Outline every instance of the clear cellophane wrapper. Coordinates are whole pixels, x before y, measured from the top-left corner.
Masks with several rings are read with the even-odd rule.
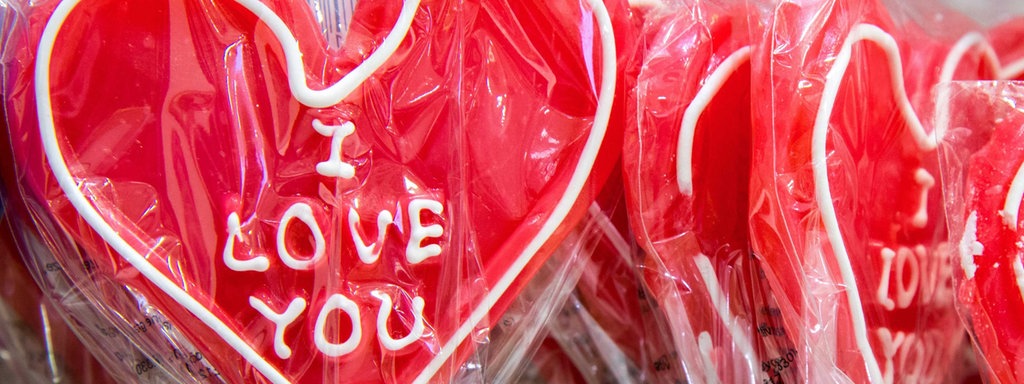
[[[81,318],[64,318],[76,304],[73,295],[60,295],[61,292],[51,292],[52,296],[44,296],[23,264],[13,238],[12,227],[9,216],[5,215],[0,219],[0,377],[7,381],[27,384],[64,382],[69,383],[96,384],[112,382],[116,376],[125,382],[128,370],[108,371],[92,354],[75,335],[85,330],[75,326],[80,324]]]

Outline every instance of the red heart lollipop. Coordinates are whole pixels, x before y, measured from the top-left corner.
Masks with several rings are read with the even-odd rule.
[[[959,326],[951,300],[950,246],[943,222],[932,122],[948,117],[947,105],[932,100],[931,85],[957,78],[985,77],[990,67],[974,33],[950,42],[928,36],[912,25],[897,27],[884,7],[873,1],[840,1],[807,4],[783,3],[774,8],[768,37],[755,51],[754,77],[767,80],[755,81],[754,100],[772,101],[755,104],[754,165],[751,202],[753,239],[773,287],[778,292],[787,328],[804,354],[814,356],[813,363],[804,367],[808,381],[910,382],[942,380],[959,342]]]
[[[635,99],[636,129],[627,131],[624,159],[631,220],[640,245],[646,252],[642,264],[645,281],[668,318],[678,355],[690,379],[702,382],[758,382],[772,378],[778,379],[792,361],[785,358],[789,344],[779,321],[758,316],[756,308],[768,307],[763,285],[755,276],[756,261],[750,257],[747,215],[750,172],[750,51],[745,8],[742,3],[722,4],[706,1],[687,3],[686,8],[656,7],[648,14],[649,45],[642,47],[644,66],[638,78]],[[754,329],[760,326],[766,330],[759,338]]]
[[[487,327],[584,210],[615,159],[600,154],[616,82],[616,58],[611,18],[602,2],[453,3],[448,1],[359,2],[343,49],[328,50],[305,3],[290,1],[175,1],[155,3],[68,0],[40,3],[27,10],[29,25],[22,35],[8,94],[16,156],[27,194],[50,209],[62,228],[95,259],[103,273],[124,283],[173,321],[219,368],[222,381],[321,382],[422,382],[448,379],[472,348],[474,330]]]

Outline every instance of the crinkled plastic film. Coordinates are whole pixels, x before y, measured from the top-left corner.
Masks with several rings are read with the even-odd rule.
[[[490,335],[499,352],[487,357],[496,360],[524,361],[519,365],[493,365],[489,374],[485,363],[486,382],[562,382],[568,380],[591,383],[604,382],[634,383],[647,382],[672,382],[682,378],[678,365],[671,365],[667,360],[673,351],[663,328],[665,320],[651,308],[652,304],[638,280],[638,273],[633,267],[637,249],[628,239],[627,223],[621,183],[614,173],[606,187],[587,211],[586,217],[566,239],[517,300],[504,315],[497,328]],[[555,268],[570,268],[566,273],[553,273]],[[514,326],[525,321],[533,322],[528,326]],[[514,343],[504,343],[498,339],[513,339]],[[567,364],[559,368],[556,363]]]
[[[0,280],[0,342],[5,370],[2,377],[15,382],[34,383],[38,382],[99,383],[131,381],[148,358],[108,321],[101,314],[104,309],[91,306],[78,287],[72,284],[63,268],[44,247],[37,231],[26,227],[24,206],[18,195],[9,195],[6,189],[0,192]],[[10,147],[5,136],[0,145],[0,162],[4,170],[1,185],[11,185],[12,165]],[[151,382],[166,382],[166,376],[161,374],[150,375]],[[113,346],[118,352],[110,353]]]
[[[23,265],[11,235],[9,217],[5,215],[0,222],[0,376],[6,381],[20,383],[104,383],[111,382],[115,373],[106,371],[82,344],[61,316],[62,308],[51,304],[38,288],[29,272]]]
[[[681,365],[676,362],[676,349],[669,336],[665,314],[657,309],[657,304],[643,285],[639,271],[634,265],[641,255],[628,229],[627,210],[621,183],[617,178],[612,178],[599,199],[589,210],[585,228],[591,256],[577,263],[580,273],[575,289],[557,315],[547,322],[550,337],[557,344],[574,367],[573,371],[588,383],[605,382],[633,383],[654,382],[677,382],[685,379]]]
[[[1008,77],[1007,68],[996,63],[985,32],[966,18],[935,7],[892,7],[876,1],[818,1],[814,2],[786,2],[758,7],[760,19],[768,20],[753,51],[753,99],[765,101],[754,104],[753,167],[751,189],[751,219],[754,248],[778,297],[784,324],[802,356],[814,356],[798,364],[801,379],[813,382],[941,382],[955,376],[962,329],[953,306],[953,257],[958,242],[946,232],[940,176],[936,138],[945,135],[944,126],[955,116],[942,92],[932,93],[933,85],[946,81]]]
[[[957,82],[941,84],[936,91],[949,97],[953,118],[941,145],[943,180],[946,184],[946,205],[951,238],[956,241],[955,281],[957,304],[971,335],[983,377],[993,383],[1018,382],[1024,373],[1021,366],[1019,327],[1015,314],[1024,309],[1020,275],[1024,276],[1020,255],[1019,214],[1019,171],[1024,152],[1020,138],[1024,131],[1024,111],[1021,107],[1024,96],[1024,82]]]
[[[588,383],[584,377],[562,347],[550,337],[545,339],[531,359],[531,365],[526,369],[518,382],[526,384],[563,383],[567,384]]]
[[[522,379],[525,373],[536,360],[533,356],[544,351],[549,332],[547,325],[571,297],[572,292],[578,281],[583,268],[594,255],[593,249],[594,235],[591,229],[592,214],[588,213],[587,217],[566,238],[554,252],[546,264],[540,268],[534,277],[505,312],[497,324],[488,335],[490,343],[483,369],[483,382],[516,382]]]
[[[40,341],[48,363],[45,370],[29,373],[32,377],[50,382],[110,382],[112,378],[120,382],[143,381],[157,383],[182,381],[175,379],[189,372],[197,372],[208,367],[201,353],[185,342],[168,339],[169,335],[177,335],[174,327],[159,314],[148,308],[123,286],[113,283],[108,279],[83,280],[75,283],[70,276],[77,275],[93,276],[96,264],[76,253],[70,264],[62,264],[52,252],[55,243],[60,243],[60,239],[48,237],[26,221],[32,216],[30,207],[18,194],[6,196],[2,224],[4,233],[14,235],[2,243],[10,259],[4,259],[6,277],[3,281],[14,290],[4,294],[14,305],[16,317],[35,325],[32,329]],[[2,149],[4,184],[11,186],[14,173],[8,145]],[[97,306],[89,296],[93,292],[105,292],[105,301]],[[28,362],[38,361],[39,356],[30,356]],[[69,247],[67,252],[80,252]]]
[[[614,165],[620,146],[621,112],[611,113],[619,74],[615,44],[628,44],[616,32],[630,28],[628,8],[618,1],[459,2],[454,0],[357,2],[342,45],[332,49],[306,2],[277,0],[120,2],[103,0],[8,2],[16,13],[4,40],[4,94],[15,170],[7,176],[23,207],[24,230],[39,237],[18,239],[33,269],[55,263],[69,285],[43,287],[76,292],[81,309],[68,308],[70,318],[80,315],[87,340],[114,353],[138,348],[141,358],[132,357],[138,380],[184,382],[422,382],[472,378],[490,329],[547,258],[583,217]],[[551,281],[562,282],[569,268],[561,267]],[[97,336],[112,332],[125,345]]]

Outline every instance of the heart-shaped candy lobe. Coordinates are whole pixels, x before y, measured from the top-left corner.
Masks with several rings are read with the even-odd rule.
[[[602,2],[527,1],[510,4],[415,1],[359,2],[343,49],[329,52],[305,3],[279,0],[131,2],[67,0],[42,2],[29,9],[27,32],[19,36],[8,102],[21,180],[31,197],[49,208],[59,225],[94,258],[103,274],[116,278],[166,315],[219,368],[221,381],[324,382],[421,382],[449,379],[472,348],[470,333],[489,326],[568,229],[578,220],[612,166],[617,142],[602,150],[616,79],[616,59],[611,15]],[[621,24],[623,6],[615,6],[616,23]]]
[[[745,8],[739,1],[727,6],[713,2],[697,2],[679,10],[668,6],[651,9],[647,22],[648,44],[641,48],[644,65],[637,82],[635,100],[636,120],[630,123],[624,151],[624,161],[630,217],[641,247],[646,251],[643,259],[644,279],[669,321],[678,356],[691,380],[702,382],[758,382],[772,378],[794,381],[794,377],[784,372],[793,361],[784,357],[790,346],[778,318],[756,315],[757,309],[769,307],[765,283],[756,278],[757,262],[750,256],[747,217],[750,164],[750,54]],[[766,331],[759,336],[754,329],[760,325]]]
[[[948,116],[947,105],[932,101],[931,86],[943,80],[985,77],[992,65],[970,39],[949,41],[931,39],[912,27],[895,25],[879,2],[859,0],[797,4],[783,1],[772,10],[767,37],[754,51],[754,101],[754,129],[754,169],[751,187],[751,228],[755,249],[778,296],[785,324],[803,354],[816,357],[802,377],[813,382],[845,377],[853,382],[933,382],[942,380],[961,338],[951,337],[960,329],[952,303],[950,255],[952,248],[945,233],[932,122]]]
[[[1022,254],[1021,216],[1019,210],[1021,198],[1020,191],[1024,183],[1020,167],[1024,158],[1024,112],[1019,107],[1024,98],[1024,88],[1016,83],[981,83],[977,84],[954,84],[952,109],[955,115],[950,135],[952,152],[966,153],[948,157],[959,160],[943,164],[951,180],[950,212],[952,233],[958,241],[959,261],[957,271],[957,298],[968,318],[979,356],[986,363],[991,382],[1019,382],[1024,376],[1024,338],[1017,314],[1024,313],[1024,267],[1021,260]]]
[[[17,225],[13,224],[12,210],[6,192],[0,198],[0,276],[0,342],[6,346],[5,351],[8,355],[0,365],[5,373],[5,379],[14,382],[36,382],[69,378],[78,382],[94,383],[113,382],[113,373],[108,372],[90,352],[59,313],[60,309],[49,303],[23,262],[12,234]],[[40,270],[39,274],[59,273],[59,266],[51,264],[49,270]],[[0,150],[7,160],[8,151]]]
[[[1008,20],[994,27],[989,30],[987,36],[993,51],[1002,67],[1002,75],[999,79],[1005,79],[1024,80],[1024,44],[1021,44],[1021,40],[1024,35],[1024,17],[1019,16]]]

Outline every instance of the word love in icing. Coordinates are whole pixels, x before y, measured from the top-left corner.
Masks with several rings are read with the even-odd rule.
[[[296,202],[289,206],[279,218],[276,233],[276,255],[284,266],[297,271],[312,270],[325,260],[328,239],[322,231],[323,225],[316,219],[326,215],[315,213],[316,208],[305,202]],[[340,293],[332,293],[317,312],[313,339],[318,350],[326,356],[337,357],[352,353],[362,340],[362,308],[351,298]],[[415,198],[406,205],[404,217],[409,219],[409,238],[405,248],[405,259],[411,266],[441,254],[442,249],[438,243],[445,233],[442,224],[424,224],[423,216],[432,214],[439,217],[444,211],[444,204],[433,199]],[[382,210],[377,213],[376,238],[370,243],[364,237],[365,230],[361,230],[361,218],[355,207],[349,207],[347,229],[360,263],[368,265],[377,264],[388,238],[389,228],[403,229],[395,223],[396,212]],[[388,329],[388,322],[394,303],[388,293],[375,289],[369,294],[380,303],[377,312],[377,337],[383,348],[394,351],[405,348],[420,338],[425,330],[422,312],[426,301],[418,296],[412,298],[414,322],[407,335],[399,339],[392,338]],[[285,330],[307,312],[307,299],[300,297],[292,298],[288,306],[279,312],[256,296],[249,296],[249,305],[274,325],[274,350],[277,356],[283,359],[291,358],[291,348],[284,338]],[[317,173],[323,176],[350,179],[356,175],[354,166],[344,161],[341,151],[343,140],[355,132],[355,127],[350,121],[340,125],[328,125],[314,119],[312,128],[322,135],[331,138],[330,154],[326,160],[315,165]],[[241,259],[236,254],[236,243],[244,242],[239,214],[234,211],[227,216],[227,238],[223,247],[223,262],[230,269],[237,272],[267,272],[271,264],[269,256],[251,251],[249,256]],[[325,332],[328,317],[335,311],[342,311],[353,324],[352,332],[343,343],[330,342]],[[313,237],[313,248],[311,254],[301,255],[288,248],[288,235],[290,228],[302,225]]]
[[[304,203],[296,203],[289,207],[281,218],[277,230],[277,255],[285,267],[296,270],[309,270],[325,260],[327,241],[313,213],[313,207]],[[317,349],[326,356],[337,357],[353,352],[361,340],[362,309],[351,298],[339,293],[333,293],[318,311],[313,336]],[[445,231],[441,224],[424,225],[420,217],[427,212],[440,216],[444,206],[438,201],[427,199],[414,199],[408,204],[407,213],[411,223],[409,240],[406,247],[406,259],[409,264],[417,264],[441,254],[441,245],[434,243],[425,245],[424,241],[433,241],[442,237]],[[425,330],[422,312],[425,306],[425,300],[418,296],[412,298],[414,324],[406,336],[396,340],[391,337],[387,324],[394,304],[392,298],[385,291],[375,290],[369,294],[380,302],[377,319],[377,338],[385,349],[395,351],[405,348],[420,338]],[[277,312],[256,296],[249,296],[249,304],[275,326],[274,349],[278,357],[285,359],[291,357],[291,350],[284,338],[285,330],[299,319],[306,310],[307,298],[294,298],[283,312]],[[393,224],[394,213],[385,210],[378,213],[376,241],[368,244],[359,230],[360,217],[355,209],[349,208],[348,229],[361,263],[372,265],[378,261],[389,229]],[[234,251],[235,242],[241,241],[239,217],[235,212],[228,217],[228,237],[223,249],[224,264],[229,268],[239,272],[251,271],[264,272],[269,269],[270,262],[267,255],[260,255],[244,260],[239,260]],[[328,315],[339,310],[346,314],[353,325],[352,333],[344,343],[331,343],[325,334]],[[291,225],[304,225],[312,234],[314,241],[314,249],[310,255],[297,255],[287,248],[287,234]]]
[[[943,242],[939,244],[935,250],[931,250],[920,244],[912,247],[902,246],[893,249],[886,247],[880,249],[879,256],[882,261],[882,267],[875,299],[888,311],[909,308],[912,304],[945,306],[951,303],[953,293],[951,284],[952,268],[948,243]]]

